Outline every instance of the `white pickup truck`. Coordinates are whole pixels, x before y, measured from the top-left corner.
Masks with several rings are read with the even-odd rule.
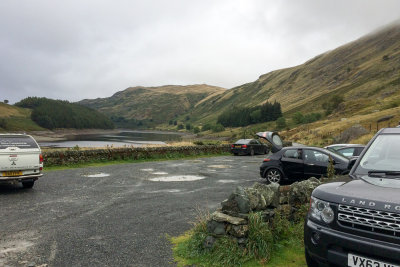
[[[35,140],[31,136],[23,134],[0,134],[0,182],[21,182],[24,188],[32,188],[36,180],[44,174],[42,174],[43,166],[43,158],[40,147]]]

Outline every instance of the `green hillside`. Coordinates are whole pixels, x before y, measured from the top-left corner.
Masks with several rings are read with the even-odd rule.
[[[107,98],[99,98],[91,100],[87,99],[78,102],[79,104],[93,108],[105,114],[109,117],[120,127],[151,127],[160,124],[165,123],[185,114],[190,117],[190,112],[195,106],[211,97],[219,95],[226,91],[225,89],[218,87],[206,85],[192,85],[184,86],[170,85],[158,87],[132,87],[116,93],[112,96]]]
[[[318,56],[298,66],[274,71],[261,76],[256,81],[236,87],[222,94],[212,97],[198,105],[191,112],[192,117],[196,119],[198,124],[216,120],[219,115],[226,110],[241,106],[251,107],[263,104],[268,101],[272,102],[277,101],[281,104],[285,117],[299,111],[303,113],[324,112],[323,105],[334,96],[340,96],[344,100],[331,116],[338,116],[347,117],[381,110],[389,105],[395,106],[400,103],[400,24],[390,26],[361,38],[355,41]]]
[[[42,130],[44,129],[31,120],[31,110],[29,109],[22,108],[7,104],[3,103],[0,103],[0,132],[19,131],[29,131]]]

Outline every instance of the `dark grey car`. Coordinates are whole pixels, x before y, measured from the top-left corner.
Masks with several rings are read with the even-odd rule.
[[[250,155],[252,156],[256,154],[266,154],[270,151],[269,150],[268,146],[255,139],[241,139],[232,144],[231,147],[231,152],[235,155]]]

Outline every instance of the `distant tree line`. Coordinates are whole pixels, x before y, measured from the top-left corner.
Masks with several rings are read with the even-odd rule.
[[[77,104],[71,103],[67,101],[48,99],[49,98],[28,97],[15,104],[17,106],[32,109],[31,118],[32,120],[42,127],[49,129],[60,128],[70,128],[83,129],[87,128],[110,129],[114,128],[114,125],[112,121],[104,115],[90,108]]]
[[[273,104],[268,102],[260,106],[250,108],[246,107],[240,107],[234,108],[224,112],[218,117],[217,122],[225,127],[229,126],[234,127],[246,126],[252,124],[278,120],[277,119],[282,116],[281,106],[280,103],[275,101]]]

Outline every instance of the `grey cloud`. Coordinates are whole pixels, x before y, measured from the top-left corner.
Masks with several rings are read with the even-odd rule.
[[[228,0],[214,1],[210,0],[196,1],[173,0],[129,1],[87,0],[83,1],[23,0],[19,1],[3,0],[0,5],[0,96],[13,102],[28,96],[43,96],[74,101],[86,98],[106,97],[127,87],[136,85],[153,86],[168,84],[184,84],[205,83],[229,88],[254,80],[260,75],[273,70],[300,64],[316,55],[355,39],[383,25],[399,18],[400,2],[396,0],[381,1],[377,0],[329,1],[307,0],[298,1]]]

